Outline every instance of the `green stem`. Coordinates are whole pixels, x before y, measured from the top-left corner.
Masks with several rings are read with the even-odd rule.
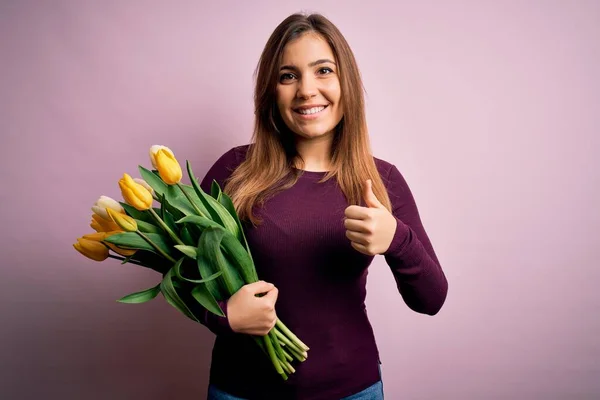
[[[129,263],[141,266],[147,267],[147,266],[135,260],[127,259],[127,264],[128,263]],[[113,258],[121,261],[125,261],[126,259],[125,257],[118,256],[111,254],[108,255],[109,258]]]
[[[272,329],[268,334],[274,346],[274,349],[281,363],[285,362],[285,356],[281,347],[275,331]]]
[[[286,361],[284,364],[285,365],[286,365],[289,371],[289,374],[292,374],[296,372],[295,368],[293,367],[291,363]]]
[[[181,245],[185,245],[185,244],[168,226],[160,217],[154,210],[153,208],[147,209],[159,224],[169,235],[177,244]]]
[[[286,336],[282,333],[281,333],[279,329],[274,329],[277,336],[279,340],[285,344],[289,348],[293,348],[298,354],[302,354],[305,353],[303,349],[301,349],[298,345],[294,343]]]
[[[282,360],[281,364],[283,371],[288,374],[292,374],[292,370],[290,365],[286,362],[283,362]]]
[[[191,198],[187,192],[185,191],[183,186],[179,183],[177,183],[177,185],[180,189],[184,195],[188,200],[194,209],[198,214],[199,215],[203,217],[206,217],[206,215],[199,209],[195,203]]]
[[[271,341],[270,337],[268,335],[263,337],[264,342],[266,346],[269,356],[278,374],[282,375],[283,374],[284,374],[283,370],[279,361],[279,359],[275,353],[275,350]]]
[[[284,334],[296,344],[306,351],[310,350],[310,348],[305,344],[292,332],[285,325],[281,320],[277,319],[276,325],[281,331]]]
[[[289,362],[293,361],[294,358],[290,355],[285,347],[282,348],[283,352],[283,353],[285,357]]]
[[[298,351],[295,347],[286,346],[286,349],[292,357],[296,359],[301,362],[303,362],[305,361],[307,357],[307,353],[303,353]]]
[[[137,233],[147,242],[161,255],[166,258],[170,261],[174,263],[178,262],[177,261],[166,253],[161,249],[149,238],[144,234],[138,230],[135,232]]]

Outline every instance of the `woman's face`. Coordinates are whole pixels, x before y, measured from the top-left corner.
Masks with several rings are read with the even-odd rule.
[[[328,43],[318,35],[313,33],[307,33],[287,44],[284,50],[279,72],[279,78],[276,90],[277,105],[281,116],[287,127],[302,139],[310,140],[329,136],[333,137],[334,129],[340,121],[343,115],[341,100],[341,90],[336,61]]]

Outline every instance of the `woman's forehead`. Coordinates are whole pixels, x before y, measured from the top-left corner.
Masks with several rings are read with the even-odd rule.
[[[285,46],[283,52],[281,60],[281,65],[292,65],[298,67],[305,67],[312,63],[321,60],[329,60],[335,63],[335,58],[332,49],[323,37],[315,33],[306,33],[290,42]]]

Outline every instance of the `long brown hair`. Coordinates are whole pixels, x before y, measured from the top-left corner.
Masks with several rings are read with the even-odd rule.
[[[249,220],[256,225],[261,222],[252,212],[254,205],[261,205],[271,196],[294,185],[302,172],[294,167],[294,160],[299,158],[294,143],[294,133],[289,130],[281,118],[276,103],[276,89],[283,50],[288,43],[306,33],[317,33],[329,44],[337,61],[343,111],[342,119],[336,128],[331,154],[332,168],[323,178],[322,182],[335,177],[349,204],[361,204],[366,179],[371,179],[374,193],[381,203],[391,212],[390,200],[371,153],[368,135],[364,105],[363,85],[353,52],[338,28],[321,14],[306,15],[297,13],[289,16],[277,26],[265,45],[255,72],[256,81],[254,98],[255,108],[255,124],[252,139],[245,161],[235,170],[227,181],[224,189],[232,198],[240,219]]]

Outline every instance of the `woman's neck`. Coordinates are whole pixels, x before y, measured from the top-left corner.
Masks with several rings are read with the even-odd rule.
[[[296,168],[300,168],[307,171],[313,171],[317,172],[328,171],[331,169],[331,149],[334,136],[326,135],[325,136],[312,139],[308,139],[300,138],[296,140],[296,150],[298,154],[304,162],[304,165],[300,164],[300,160],[297,160],[296,164]]]

